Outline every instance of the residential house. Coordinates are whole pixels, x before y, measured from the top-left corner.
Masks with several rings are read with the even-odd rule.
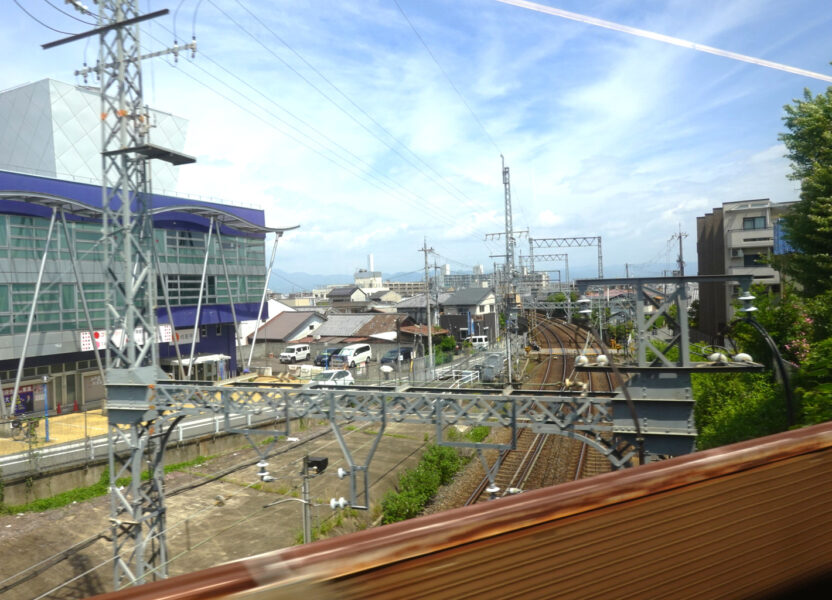
[[[356,286],[345,286],[335,288],[329,292],[328,297],[331,305],[334,309],[338,309],[349,312],[359,312],[367,308],[370,300],[369,295],[363,290]]]
[[[486,335],[492,343],[497,339],[499,324],[498,315],[496,309],[496,296],[493,289],[474,287],[456,291],[441,304],[442,311],[439,322],[440,326],[449,330],[455,339],[460,342],[474,335]]]
[[[301,311],[285,311],[270,319],[257,330],[256,337],[256,342],[292,342],[311,335],[325,322],[325,318],[321,313]],[[255,333],[251,333],[248,337],[249,341],[254,339]]]

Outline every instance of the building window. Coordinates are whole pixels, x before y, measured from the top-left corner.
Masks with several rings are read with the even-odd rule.
[[[169,247],[182,247],[205,248],[205,236],[202,232],[167,230],[167,243]]]
[[[747,217],[743,218],[743,230],[751,230],[766,229],[766,220],[765,216],[757,216],[755,217]]]
[[[222,334],[222,326],[221,324],[217,324],[215,329],[215,333],[217,336],[221,336]]]
[[[61,284],[61,309],[64,311],[75,309],[76,291],[76,286],[71,284]]]
[[[207,327],[206,325],[202,325],[200,328],[200,335],[202,338],[206,338],[207,336]]]
[[[745,253],[743,257],[743,267],[753,267],[760,266],[759,260],[761,259],[762,255],[757,253],[753,254]]]

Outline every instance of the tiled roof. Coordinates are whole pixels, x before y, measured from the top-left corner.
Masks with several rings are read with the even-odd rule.
[[[476,288],[469,288],[457,291],[443,303],[446,305],[453,306],[470,306],[477,305],[484,301],[493,291],[489,288]]]
[[[418,335],[427,336],[428,332],[428,328],[427,325],[418,325],[401,326],[400,331],[411,335]],[[431,335],[447,335],[449,330],[436,327],[434,327]]]
[[[262,325],[257,332],[257,340],[286,340],[289,335],[296,331],[307,322],[323,318],[316,313],[287,311],[279,314]],[[255,334],[251,333],[250,338]]]
[[[354,335],[364,325],[376,316],[375,314],[330,314],[327,319],[315,332],[316,336],[320,334],[321,338],[330,337],[348,337]]]
[[[339,297],[343,296],[348,297],[352,295],[356,291],[361,289],[356,286],[348,286],[346,287],[341,287],[332,289],[327,295],[329,297]]]
[[[407,315],[392,313],[394,314],[377,314],[373,316],[372,320],[366,323],[355,332],[355,336],[361,336],[368,337],[375,334],[386,332],[395,331],[397,321],[404,323],[412,323],[412,321]]]
[[[407,308],[425,308],[425,294],[419,294],[396,303],[396,307]],[[439,305],[445,304],[447,299],[454,294],[443,292],[439,294]],[[431,303],[433,306],[433,297]]]

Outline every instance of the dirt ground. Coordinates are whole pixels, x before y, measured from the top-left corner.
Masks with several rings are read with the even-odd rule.
[[[348,465],[333,434],[329,433],[298,448],[285,451],[289,444],[282,442],[274,449],[281,454],[269,458],[269,472],[276,480],[263,484],[257,475],[259,456],[241,436],[240,449],[166,477],[169,575],[176,575],[298,543],[302,538],[302,503],[293,500],[301,497],[300,465],[304,454],[329,457],[328,471],[310,480],[310,494],[313,502],[312,523],[315,533],[337,526],[327,535],[335,535],[367,527],[379,518],[382,495],[395,484],[398,471],[416,464],[433,428],[403,424],[390,424],[385,431],[371,465],[370,511],[332,511],[328,503],[331,497],[349,496],[349,481],[337,478],[337,469]],[[0,596],[6,600],[28,600],[33,598],[76,599],[112,590],[112,543],[102,536],[109,536],[110,497],[105,497],[45,512],[0,517],[0,546],[4,550],[0,568]],[[345,438],[355,463],[363,464],[377,430],[372,426],[345,428]],[[209,479],[213,475],[235,466],[242,467],[218,480],[177,494],[177,490]],[[59,561],[56,556],[72,546],[101,534],[86,547]],[[319,425],[300,434],[307,437],[326,429]],[[49,591],[76,576],[76,580],[52,592]],[[282,499],[288,500],[266,509],[264,505]]]

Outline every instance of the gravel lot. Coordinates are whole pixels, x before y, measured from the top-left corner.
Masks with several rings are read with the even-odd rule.
[[[175,575],[295,544],[302,535],[301,504],[292,500],[267,509],[262,506],[279,499],[300,497],[300,462],[304,453],[330,458],[327,473],[310,480],[310,491],[313,502],[327,505],[312,508],[313,528],[327,527],[333,522],[342,522],[329,535],[344,533],[369,526],[379,515],[378,505],[384,493],[395,484],[398,470],[416,464],[432,428],[402,424],[392,424],[387,427],[371,465],[370,511],[333,512],[328,505],[330,497],[349,496],[348,480],[339,480],[336,475],[338,466],[347,467],[333,434],[328,434],[302,447],[269,458],[269,472],[277,479],[267,485],[260,482],[255,464],[260,458],[241,436],[239,449],[185,471],[172,473],[166,476],[169,574]],[[91,542],[89,546],[41,572],[36,569],[20,576],[20,572],[50,558],[76,544],[101,534],[109,536],[109,497],[94,500],[44,512],[0,517],[0,545],[3,549],[3,560],[0,564],[0,596],[6,600],[29,600],[88,570],[92,572],[46,597],[66,599],[82,598],[109,590],[112,584],[112,544],[103,537]],[[363,462],[374,438],[374,430],[366,427],[345,430],[347,442],[355,462]],[[243,468],[205,485],[177,494],[178,488],[209,479],[211,475],[237,465]],[[309,435],[327,428],[317,425],[300,435]]]

